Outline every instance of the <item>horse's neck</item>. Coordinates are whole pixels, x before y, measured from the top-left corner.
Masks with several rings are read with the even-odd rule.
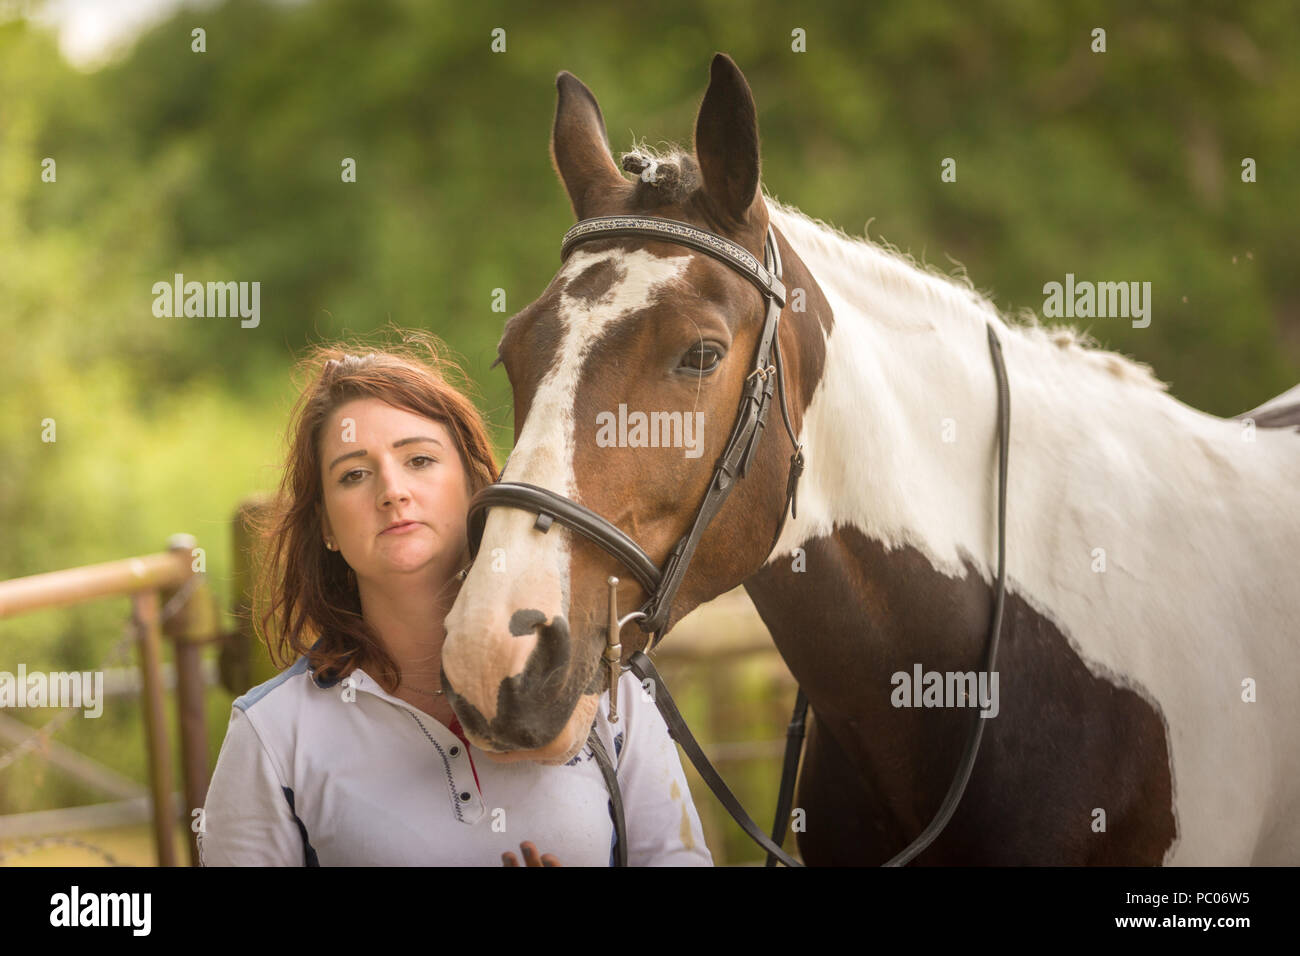
[[[767,565],[749,584],[749,591],[787,661],[823,714],[837,710],[860,719],[864,686],[888,686],[888,675],[899,668],[895,653],[906,637],[914,659],[974,666],[969,654],[982,648],[987,620],[973,620],[970,634],[946,619],[924,625],[927,577],[965,579],[975,557],[976,571],[957,591],[981,587],[995,556],[997,390],[984,321],[979,314],[939,315],[935,308],[957,291],[931,287],[929,276],[903,274],[903,263],[883,262],[884,273],[831,281],[825,277],[837,264],[784,233],[793,250],[791,284],[814,280],[833,316],[823,350],[803,344],[798,355],[820,357],[820,368],[799,368],[800,383],[810,376],[817,380],[799,426],[808,466],[798,488],[797,515],[788,521]],[[801,337],[821,335],[821,326],[810,318],[795,320]],[[888,706],[887,696],[871,695],[873,703]]]
[[[846,283],[817,280],[835,316],[813,398],[804,410],[802,426],[808,469],[799,489],[798,518],[788,523],[775,554],[784,555],[801,541],[830,533],[836,526],[848,526],[891,547],[908,543],[928,555],[937,566],[955,572],[961,569],[961,549],[984,560],[993,553],[997,409],[996,383],[983,317],[972,310],[956,315],[942,315],[943,300],[932,301],[931,277],[893,272],[878,283],[865,276],[854,288],[852,302],[844,294]],[[805,264],[817,275],[817,259]]]
[[[1022,549],[1012,549],[1007,569],[1013,578],[1028,545],[1034,561],[1054,560],[1097,537],[1148,524],[1158,525],[1198,504],[1197,498],[1270,472],[1262,454],[1239,455],[1241,426],[1202,414],[1174,400],[1145,372],[1118,355],[1082,349],[1066,336],[1054,345],[1045,334],[1008,327],[978,294],[920,270],[882,251],[810,236],[805,225],[777,216],[794,250],[825,296],[834,315],[820,368],[810,371],[818,383],[801,419],[807,469],[799,488],[798,517],[787,524],[770,560],[780,560],[801,543],[847,526],[889,548],[912,545],[944,573],[962,575],[968,561],[990,582],[996,570],[997,382],[986,333],[991,323],[1002,342],[1011,394],[1009,541],[1021,537]],[[1070,509],[1076,526],[1061,530],[1065,507]],[[817,335],[809,323],[800,334]],[[1137,483],[1148,493],[1134,498]]]
[[[1281,588],[1281,561],[1249,542],[1280,539],[1283,526],[1300,535],[1300,518],[1284,507],[1296,497],[1288,478],[1300,465],[1300,441],[1281,430],[1260,429],[1255,442],[1242,444],[1242,425],[1196,412],[1164,393],[1155,382],[1123,358],[1008,327],[977,297],[879,252],[846,254],[776,216],[776,224],[824,294],[834,316],[800,427],[808,465],[798,490],[798,507],[750,592],[797,677],[800,657],[807,650],[806,671],[843,688],[897,670],[899,644],[918,650],[910,660],[960,659],[977,664],[989,623],[982,615],[997,570],[997,387],[986,331],[992,322],[1002,341],[1011,393],[1007,544],[1007,588],[1079,641],[1084,655],[1124,673],[1133,664],[1126,634],[1149,625],[1141,609],[1174,632],[1214,624],[1228,633],[1242,624],[1223,617],[1232,601],[1215,601],[1204,581],[1219,578],[1244,601],[1248,587]],[[832,655],[844,665],[833,675],[824,664]],[[1274,627],[1264,609],[1254,626]],[[799,335],[819,334],[807,322]]]

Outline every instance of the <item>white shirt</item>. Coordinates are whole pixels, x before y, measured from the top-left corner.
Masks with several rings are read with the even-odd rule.
[[[203,866],[402,865],[500,866],[502,852],[511,851],[522,862],[520,843],[528,840],[566,866],[607,866],[613,864],[614,831],[607,788],[589,746],[564,766],[550,766],[531,761],[498,764],[432,717],[387,692],[359,668],[341,682],[318,682],[303,656],[288,670],[237,698],[208,792],[198,841]],[[659,713],[630,671],[620,679],[618,724],[609,724],[607,691],[598,706],[597,731],[615,767],[624,803],[630,866],[713,865],[675,746]]]

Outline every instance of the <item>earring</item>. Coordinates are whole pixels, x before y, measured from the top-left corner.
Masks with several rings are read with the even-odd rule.
[[[333,539],[327,539],[325,543],[327,548],[332,551],[337,549]]]

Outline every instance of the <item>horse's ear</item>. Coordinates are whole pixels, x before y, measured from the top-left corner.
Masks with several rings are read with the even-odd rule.
[[[752,208],[761,200],[759,189],[760,164],[756,106],[750,89],[740,69],[727,54],[717,53],[712,61],[710,83],[700,108],[695,131],[695,150],[710,203],[723,218],[738,227],[749,223]]]
[[[592,215],[593,199],[603,191],[628,184],[613,162],[602,114],[595,97],[579,79],[566,71],[557,74],[556,83],[558,94],[551,144],[552,161],[566,188],[576,217],[581,220]]]

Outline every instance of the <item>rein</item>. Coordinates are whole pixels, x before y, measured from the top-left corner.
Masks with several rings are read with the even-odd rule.
[[[767,865],[804,866],[782,850],[805,729],[808,700],[800,688],[790,724],[772,838],[762,833],[708,760],[680,714],[662,678],[647,655],[662,638],[675,598],[701,537],[739,479],[746,476],[765,426],[775,388],[779,395],[782,419],[792,447],[785,505],[769,551],[776,546],[788,515],[797,517],[797,487],[805,459],[789,417],[778,335],[779,319],[785,305],[782,265],[772,225],[768,224],[763,263],[737,243],[688,224],[656,217],[608,216],[580,221],[563,236],[561,251],[562,263],[578,243],[596,239],[642,237],[684,245],[724,262],[757,287],[766,304],[764,324],[756,350],[753,369],[746,377],[736,421],[690,529],[670,552],[661,570],[638,544],[608,520],[565,496],[528,483],[499,481],[483,489],[470,502],[468,520],[469,551],[473,559],[481,543],[489,507],[514,507],[537,515],[533,528],[544,535],[556,521],[598,546],[628,568],[650,596],[640,609],[619,618],[616,595],[618,578],[609,578],[609,623],[603,661],[609,672],[610,723],[618,722],[617,691],[622,665],[621,628],[634,619],[648,636],[644,648],[631,654],[625,667],[643,682],[651,681],[655,703],[668,728],[719,801],[750,837],[768,852]],[[988,343],[998,385],[999,488],[997,589],[985,663],[987,673],[993,670],[1005,603],[1005,523],[1010,394],[1000,343],[992,326],[988,325]],[[925,850],[940,834],[955,812],[971,775],[983,733],[983,719],[977,715],[964,755],[938,813],[924,831],[885,866],[903,866]],[[627,836],[623,803],[614,768],[593,727],[588,739],[610,793],[610,807],[616,835],[615,863],[627,866]]]

